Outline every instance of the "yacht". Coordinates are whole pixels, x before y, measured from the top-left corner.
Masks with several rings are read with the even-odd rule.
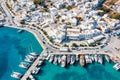
[[[94,58],[92,54],[91,56],[91,60],[94,61]]]
[[[31,75],[29,75],[29,79],[27,80],[31,79],[29,80],[37,80]]]
[[[120,63],[116,63],[113,67],[115,70],[119,70],[120,68]]]
[[[52,63],[54,58],[54,55],[51,55],[49,61],[50,62]]]
[[[20,79],[22,76],[22,74],[18,72],[13,72],[11,75],[11,77],[18,79]]]
[[[21,33],[25,30],[20,29],[19,28],[18,33]]]
[[[75,55],[73,55],[71,56],[71,60],[70,64],[74,64],[76,59]]]
[[[58,59],[56,55],[54,58],[53,64],[57,65],[57,64]]]
[[[95,62],[97,62],[98,58],[97,54],[95,54],[94,57]]]
[[[19,67],[24,68],[29,68],[30,66],[30,64],[25,62],[21,62],[19,65]]]
[[[80,64],[81,66],[85,66],[85,62],[84,55],[81,55],[79,59]]]
[[[33,71],[32,69],[32,74],[38,74],[41,68],[37,68],[37,66]]]
[[[58,62],[60,65],[61,61],[61,56],[58,56]]]
[[[38,66],[40,66],[44,63],[43,62],[41,59],[38,63]]]
[[[49,60],[51,55],[49,53],[46,58],[46,60]]]
[[[105,55],[105,60],[106,58],[107,62],[110,62],[110,57],[107,55]]]
[[[101,55],[98,55],[98,61],[101,65],[103,62],[103,60]]]
[[[71,56],[69,55],[67,55],[67,64],[69,64],[71,60]]]
[[[66,65],[66,56],[64,54],[61,59],[61,67],[65,67]]]

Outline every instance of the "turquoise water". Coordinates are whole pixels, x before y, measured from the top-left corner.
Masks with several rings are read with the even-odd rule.
[[[23,61],[25,57],[25,55],[29,54],[29,52],[33,52],[32,51],[40,53],[42,50],[41,46],[38,43],[38,42],[32,34],[25,31],[22,33],[18,33],[16,29],[4,27],[5,28],[0,28],[0,80],[15,80],[9,76],[12,72],[13,71],[17,71],[23,73],[27,70],[26,69],[22,69],[17,65],[21,62],[19,61]],[[42,67],[42,68],[39,74],[34,76],[39,80],[120,80],[120,72],[115,70],[112,68],[114,64],[115,63],[109,63],[105,62],[104,65],[103,65],[96,63],[88,65],[84,68],[79,65],[79,63],[77,63],[73,66],[68,66],[67,68],[63,68],[59,66],[61,65],[54,65],[46,61]]]
[[[10,73],[11,75],[12,71],[15,71],[23,73],[27,70],[25,69],[23,69],[18,66],[21,61],[24,61],[25,55],[26,55],[33,51],[36,52],[40,53],[42,50],[42,49],[35,37],[30,33],[29,33],[26,31],[22,32],[24,33],[20,33],[16,32],[19,30],[11,28],[3,27],[4,28],[0,28],[0,80],[14,80],[14,79],[10,77]]]

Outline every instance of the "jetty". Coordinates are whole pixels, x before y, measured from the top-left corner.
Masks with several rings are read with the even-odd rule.
[[[33,63],[31,66],[30,68],[29,66],[29,68],[26,72],[22,77],[20,80],[27,80],[27,79],[31,74],[32,71],[36,68],[39,63],[40,60],[44,60],[42,55],[45,51],[44,49],[43,51],[37,58]]]

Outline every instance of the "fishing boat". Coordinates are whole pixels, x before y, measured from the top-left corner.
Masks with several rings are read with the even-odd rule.
[[[33,74],[38,74],[41,68],[37,68],[37,66],[35,69],[30,72]]]
[[[98,58],[98,57],[95,53],[94,58],[95,62],[97,62]]]
[[[57,65],[57,64],[58,59],[56,55],[54,58],[53,64]]]
[[[67,64],[69,64],[71,60],[71,56],[69,55],[67,55]]]
[[[30,64],[25,62],[21,62],[19,65],[19,67],[24,68],[29,68],[30,66]]]
[[[22,74],[18,72],[13,72],[11,75],[11,77],[18,79],[20,79],[22,76]]]
[[[61,67],[65,67],[66,65],[66,56],[64,54],[61,59]]]
[[[115,70],[119,70],[120,68],[120,63],[116,63],[113,67]]]
[[[98,55],[98,61],[101,65],[103,62],[103,60],[101,55]]]
[[[105,58],[107,62],[110,62],[110,57],[107,55],[105,55]]]
[[[84,55],[81,55],[79,59],[80,64],[81,66],[85,66],[85,62]]]
[[[71,56],[71,60],[70,64],[74,64],[76,59],[75,55],[73,55]]]

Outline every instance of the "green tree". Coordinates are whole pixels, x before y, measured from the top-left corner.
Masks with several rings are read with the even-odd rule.
[[[36,5],[41,3],[41,0],[33,0],[33,3],[36,4]]]

